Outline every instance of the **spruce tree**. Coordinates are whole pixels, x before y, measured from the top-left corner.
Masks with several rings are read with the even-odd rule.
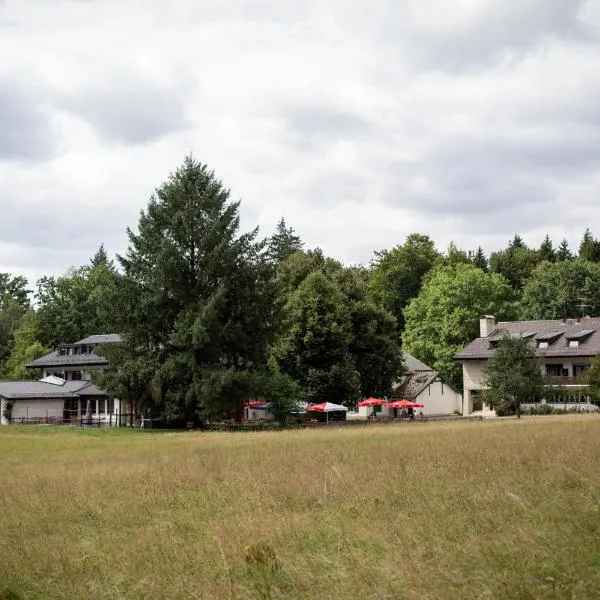
[[[126,255],[118,257],[124,273],[115,304],[125,341],[112,358],[116,369],[102,381],[110,391],[141,395],[144,402],[167,420],[176,421],[232,416],[240,412],[244,401],[254,393],[254,373],[264,368],[271,327],[271,309],[273,301],[271,270],[264,258],[264,244],[256,241],[257,231],[239,234],[239,202],[230,201],[230,192],[206,165],[187,156],[182,166],[159,187],[140,216],[137,232],[128,230],[129,246]]]
[[[480,269],[484,272],[488,272],[488,261],[486,257],[482,247],[478,246],[476,253],[472,256],[472,265]]]
[[[296,252],[302,249],[304,244],[299,236],[295,234],[294,229],[286,226],[283,216],[277,225],[275,234],[269,240],[267,250],[267,255],[270,261],[276,264],[280,263]]]
[[[579,248],[579,259],[586,260],[592,262],[600,262],[600,241],[594,238],[589,228],[585,232]]]
[[[540,261],[556,262],[556,253],[553,247],[552,241],[547,233],[538,251],[538,254]]]
[[[568,243],[566,239],[563,239],[560,244],[556,252],[556,262],[571,260],[573,256],[568,246]]]

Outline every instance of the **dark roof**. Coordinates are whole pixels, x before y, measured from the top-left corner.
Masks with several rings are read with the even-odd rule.
[[[499,322],[486,338],[477,338],[471,342],[462,350],[453,356],[459,360],[486,359],[491,357],[495,350],[494,341],[498,341],[505,334],[521,335],[528,334],[529,343],[535,347],[535,340],[548,341],[548,348],[536,348],[536,352],[539,356],[550,357],[575,357],[594,356],[600,353],[600,318],[586,318],[582,319]],[[578,339],[580,344],[576,347],[571,347],[567,344],[569,339]]]
[[[59,355],[58,351],[54,351],[42,357],[29,362],[26,366],[30,368],[35,368],[51,366],[74,366],[97,365],[101,365],[108,364],[108,361],[104,358],[94,353],[74,355]]]
[[[416,399],[419,394],[440,375],[437,371],[428,370],[409,374],[401,379],[398,383],[393,386],[393,397],[401,398],[409,400]]]
[[[431,367],[422,362],[407,352],[403,352],[403,359],[408,372],[411,373],[418,371],[432,371]]]
[[[109,364],[107,360],[94,352],[84,354],[68,355],[59,355],[58,349],[46,355],[28,363],[26,366],[30,368],[72,366],[85,366],[104,365]],[[121,343],[122,339],[119,334],[102,334],[100,335],[92,335],[72,344],[61,344],[60,347],[72,347],[76,346]]]
[[[93,385],[88,381],[65,381],[62,385],[58,385],[44,381],[28,380],[23,381],[0,381],[0,397],[13,399],[30,398],[77,398],[84,390]],[[100,395],[105,394],[98,389],[98,393],[93,395]]]
[[[95,344],[105,344],[118,343],[122,342],[122,338],[120,334],[101,334],[99,335],[91,335],[79,341],[74,343],[74,345]]]

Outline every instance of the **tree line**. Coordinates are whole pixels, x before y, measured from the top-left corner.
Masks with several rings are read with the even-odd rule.
[[[538,248],[531,248],[516,234],[504,249],[487,256],[481,247],[463,251],[453,243],[442,253],[428,235],[415,233],[393,248],[376,252],[369,266],[347,266],[316,248],[308,250],[298,234],[281,219],[273,235],[261,240],[258,229],[240,232],[239,201],[233,201],[227,188],[207,166],[190,157],[155,190],[134,229],[128,229],[128,251],[112,260],[102,245],[88,263],[59,276],[42,277],[32,291],[24,277],[0,273],[0,379],[21,379],[39,376],[24,365],[64,342],[72,342],[95,333],[121,332],[123,344],[101,348],[113,367],[96,382],[111,394],[132,401],[171,422],[230,417],[239,413],[245,400],[257,396],[270,401],[281,416],[298,400],[354,404],[363,396],[388,396],[405,369],[402,359],[402,348],[441,372],[455,388],[461,389],[460,365],[453,360],[453,355],[478,334],[478,316],[489,313],[501,319],[549,319],[600,314],[600,242],[586,229],[576,253],[563,239],[556,248],[548,235]]]

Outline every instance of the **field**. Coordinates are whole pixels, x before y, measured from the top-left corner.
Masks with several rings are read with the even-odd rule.
[[[600,416],[561,416],[462,423],[408,423],[395,426],[261,433],[167,433],[119,430],[72,430],[54,426],[0,428],[0,598],[166,598],[406,599],[600,598]]]

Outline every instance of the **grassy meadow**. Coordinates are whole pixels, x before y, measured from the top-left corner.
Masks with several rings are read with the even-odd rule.
[[[389,599],[600,598],[600,416],[561,416],[480,422],[406,423],[393,426],[262,433],[164,433],[143,431],[66,429],[57,426],[0,428],[0,599],[64,598]]]

